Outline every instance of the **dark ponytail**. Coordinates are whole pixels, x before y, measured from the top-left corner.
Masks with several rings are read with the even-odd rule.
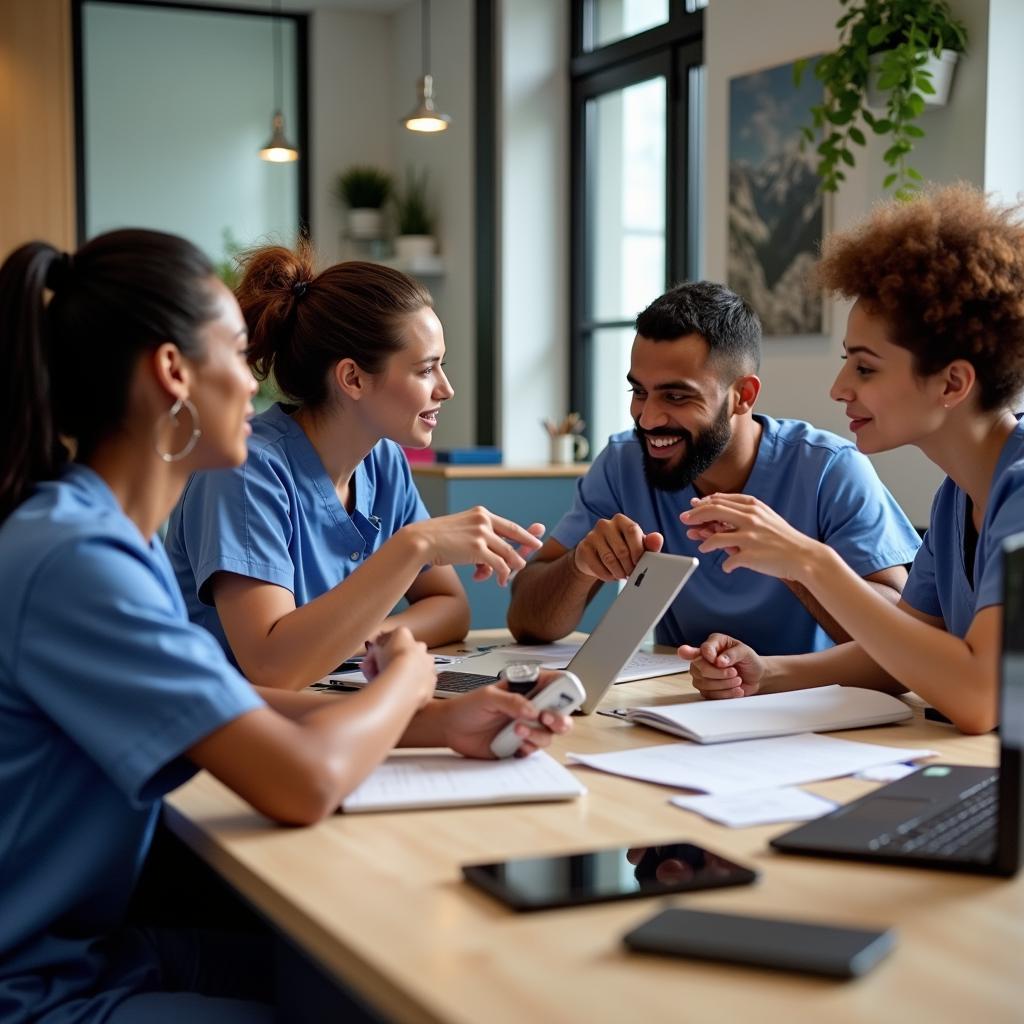
[[[123,230],[96,237],[71,257],[40,241],[27,244],[14,251],[0,268],[0,361],[5,369],[0,382],[0,523],[24,499],[37,481],[54,477],[67,457],[61,438],[73,440],[78,458],[85,458],[122,423],[131,379],[139,356],[170,340],[192,359],[202,356],[198,330],[215,315],[211,264],[193,244],[175,236],[147,230]]]
[[[310,245],[303,242],[296,251],[280,246],[269,246],[249,252],[243,259],[244,275],[236,293],[248,326],[251,365],[257,377],[264,380],[272,374],[278,387],[293,401],[313,409],[327,402],[329,370],[339,361],[349,357],[368,373],[380,373],[389,356],[403,348],[402,328],[407,317],[433,305],[430,293],[412,278],[396,270],[371,262],[351,261],[336,264],[317,275]]]

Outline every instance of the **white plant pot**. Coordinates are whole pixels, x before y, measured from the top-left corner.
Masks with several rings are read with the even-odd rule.
[[[948,101],[954,70],[960,55],[955,51],[943,48],[939,57],[929,51],[927,60],[921,69],[930,72],[932,85],[935,90],[934,94],[920,94],[926,105],[935,106],[944,106]],[[884,111],[887,106],[888,92],[878,89],[876,83],[879,75],[883,53],[872,55],[867,98],[867,104],[873,111]]]
[[[380,209],[374,208],[353,208],[348,211],[348,231],[349,237],[359,239],[376,239],[382,237],[383,231],[382,214]]]
[[[414,262],[425,257],[432,257],[436,248],[436,241],[432,235],[398,235],[395,240],[395,251],[398,260]]]

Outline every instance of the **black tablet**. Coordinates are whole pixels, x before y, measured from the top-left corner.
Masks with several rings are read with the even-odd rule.
[[[463,866],[463,874],[467,880],[518,911],[527,911],[751,883],[757,878],[756,872],[689,842],[684,841],[658,845],[612,848],[548,857],[527,858],[495,863]]]

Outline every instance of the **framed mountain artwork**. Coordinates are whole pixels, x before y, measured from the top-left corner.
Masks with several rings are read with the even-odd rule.
[[[825,230],[824,203],[815,169],[816,154],[812,145],[800,152],[801,126],[808,123],[810,106],[822,101],[822,84],[807,70],[798,89],[793,83],[793,64],[786,64],[731,79],[729,113],[728,286],[749,301],[761,318],[765,337],[793,337],[824,334],[825,305],[820,290],[814,287],[811,274]]]

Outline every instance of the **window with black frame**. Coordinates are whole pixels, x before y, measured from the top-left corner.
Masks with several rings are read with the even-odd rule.
[[[596,455],[611,433],[631,427],[625,382],[636,314],[673,282],[700,277],[700,156],[703,134],[703,0],[574,0],[572,74],[572,180],[571,405],[586,419],[591,449]]]
[[[73,0],[79,241],[113,228],[129,225],[172,231],[195,241],[230,277],[233,253],[258,241],[292,242],[309,221],[309,170],[307,128],[307,15],[280,12],[280,0],[255,0],[244,8],[179,3],[168,0]],[[281,122],[283,148],[272,149],[270,139],[277,117]]]

